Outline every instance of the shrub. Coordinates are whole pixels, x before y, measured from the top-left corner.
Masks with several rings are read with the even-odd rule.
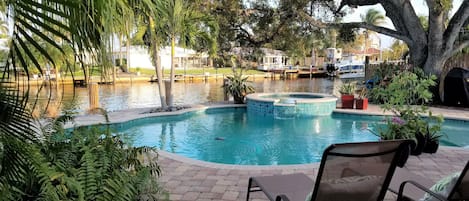
[[[429,89],[436,84],[436,76],[426,76],[419,68],[413,72],[409,71],[402,72],[393,78],[387,86],[381,86],[373,89],[373,98],[384,101],[380,106],[384,111],[389,111],[393,112],[395,116],[386,118],[388,128],[379,130],[380,137],[385,140],[396,139],[411,139],[422,138],[424,135],[428,141],[428,139],[438,139],[441,135],[438,134],[444,119],[440,116],[433,116],[426,105],[432,98],[432,94]],[[427,115],[427,117],[423,117],[423,115]]]
[[[4,171],[12,168],[18,172],[15,178],[10,178],[0,175],[0,191],[2,195],[6,195],[8,200],[36,200],[40,199],[51,200],[158,200],[165,199],[166,193],[158,186],[157,179],[161,172],[156,160],[158,155],[152,147],[133,147],[125,143],[125,135],[112,134],[109,126],[98,126],[80,127],[67,132],[62,126],[71,117],[61,117],[41,126],[42,139],[38,144],[26,143],[22,144],[29,150],[24,152],[30,156],[24,157],[22,162],[13,166],[4,166]]]

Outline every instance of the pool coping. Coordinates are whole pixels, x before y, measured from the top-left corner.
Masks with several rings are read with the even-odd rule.
[[[193,105],[189,108],[171,112],[159,112],[149,113],[155,108],[140,108],[116,111],[108,113],[109,117],[109,124],[122,123],[137,119],[152,117],[181,115],[187,113],[210,109],[223,108],[245,108],[246,104],[217,104],[215,105]],[[292,169],[318,168],[320,163],[318,162],[304,164],[282,165],[244,165],[226,164],[204,161],[190,158],[180,155],[162,150],[157,150],[158,154],[162,157],[169,158],[173,160],[197,166],[211,168],[246,170],[279,170],[291,168]],[[75,126],[86,126],[100,124],[106,124],[103,114],[92,114],[90,115],[80,115],[76,117],[74,122],[66,124],[64,128],[71,128]],[[389,112],[383,112],[381,109],[377,110],[377,105],[371,105],[369,110],[336,109],[332,112],[342,114],[377,116],[393,115]],[[445,115],[445,119],[469,121],[469,117],[459,116],[455,115],[441,114]],[[461,147],[456,147],[444,146],[445,149],[458,149],[469,150]],[[440,109],[444,111],[448,109]]]
[[[206,105],[192,105],[188,108],[170,112],[151,112],[155,107],[147,108],[139,108],[115,111],[107,113],[110,121],[106,123],[104,116],[101,114],[96,114],[80,115],[76,116],[74,122],[66,123],[65,128],[71,128],[75,126],[86,126],[100,124],[107,124],[122,123],[138,119],[150,117],[169,116],[173,116],[185,114],[191,112],[201,111],[203,110],[221,108],[245,108],[246,104],[211,104]],[[379,106],[370,104],[368,110],[344,109],[337,108],[333,110],[333,113],[356,115],[377,116],[390,116],[394,115],[393,113],[388,111],[384,112]],[[434,115],[443,115],[445,119],[463,121],[469,121],[469,112],[463,116],[461,115],[448,113],[444,111],[447,110],[451,111],[450,109],[430,108]]]
[[[164,157],[169,158],[176,161],[182,162],[187,164],[210,168],[225,169],[248,170],[279,170],[291,168],[292,169],[317,168],[319,167],[320,162],[309,163],[305,164],[300,164],[278,165],[245,165],[227,164],[212,162],[204,161],[190,158],[180,155],[162,150],[158,150],[158,155]]]
[[[336,101],[339,99],[338,98],[328,94],[320,93],[298,92],[282,92],[280,93],[256,93],[248,94],[246,97],[247,101],[251,100],[256,101],[263,102],[267,102],[277,104],[286,104],[288,105],[290,103],[282,103],[280,102],[281,98],[267,98],[261,96],[278,95],[284,95],[288,94],[297,95],[306,95],[319,96],[316,98],[289,98],[295,100],[295,103],[320,103],[327,102]]]

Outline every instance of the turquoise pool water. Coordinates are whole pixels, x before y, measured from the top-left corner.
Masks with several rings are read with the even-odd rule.
[[[137,146],[149,146],[195,159],[212,162],[228,164],[261,165],[294,164],[300,164],[316,162],[320,161],[323,150],[329,145],[335,143],[370,141],[375,141],[379,139],[367,129],[374,129],[378,126],[383,124],[382,117],[339,114],[329,116],[309,118],[283,119],[268,118],[246,113],[246,108],[229,108],[225,109],[211,109],[203,111],[187,113],[183,115],[139,119],[116,125],[117,131],[121,133],[132,134],[133,144]],[[442,140],[442,144],[452,146],[469,146],[469,122],[447,120],[443,127],[443,132],[447,135]]]

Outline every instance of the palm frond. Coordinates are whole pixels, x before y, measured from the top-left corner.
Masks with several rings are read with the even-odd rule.
[[[21,92],[14,88],[0,84],[0,138],[4,135],[16,138],[22,141],[36,141],[36,138],[34,134],[35,128],[31,121],[31,117],[28,112],[25,108],[27,100],[26,97],[21,96]]]

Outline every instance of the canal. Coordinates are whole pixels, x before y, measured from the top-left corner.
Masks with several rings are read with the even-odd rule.
[[[29,100],[31,104],[36,103],[36,109],[35,114],[45,113],[48,116],[55,116],[60,114],[64,110],[72,111],[81,114],[86,113],[89,107],[88,88],[73,87],[73,85],[59,85],[59,87],[52,87],[46,86],[40,87],[32,86]],[[133,108],[156,107],[160,107],[160,101],[157,84],[148,82],[133,82],[135,83],[108,85],[99,85],[99,102],[101,107],[108,111],[113,111]],[[257,92],[305,92],[324,93],[338,95],[337,88],[343,82],[339,79],[321,78],[307,79],[276,80],[266,79],[257,79],[251,83]],[[222,79],[205,82],[176,82],[174,90],[174,101],[175,105],[185,105],[215,103],[223,101]]]

